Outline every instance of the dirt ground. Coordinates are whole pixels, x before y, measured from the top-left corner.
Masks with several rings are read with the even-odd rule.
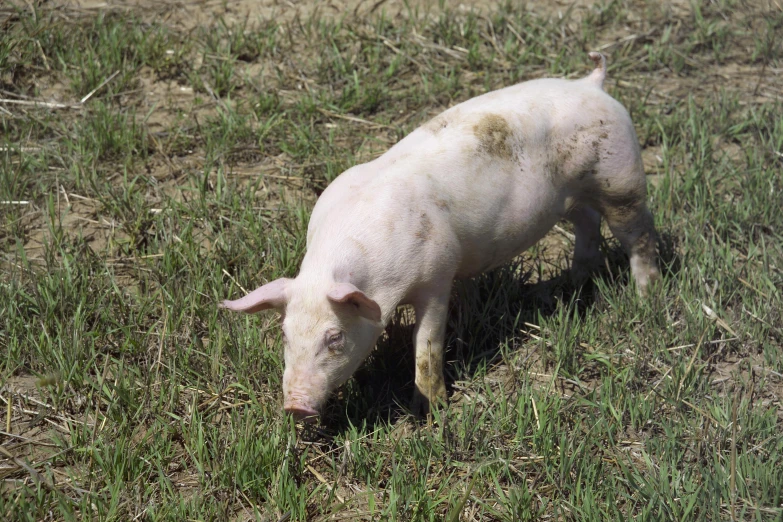
[[[250,24],[267,20],[286,22],[299,18],[304,19],[317,12],[326,17],[365,16],[383,11],[392,18],[424,13],[437,8],[437,3],[420,0],[331,0],[327,2],[281,0],[198,0],[188,1],[166,0],[52,0],[44,5],[49,9],[60,10],[64,16],[89,16],[102,12],[127,10],[143,18],[162,22],[176,30],[185,32],[211,26],[222,19],[227,25],[244,22]],[[743,103],[750,106],[783,97],[783,70],[744,62],[744,49],[733,49],[728,53],[734,56],[716,67],[708,67],[692,57],[682,57],[686,62],[700,70],[701,74],[688,76],[664,70],[654,77],[627,78],[610,76],[607,81],[621,87],[637,90],[640,96],[647,96],[647,104],[665,107],[688,96],[706,96],[723,90],[745,92]],[[151,132],[162,132],[168,129],[180,111],[188,111],[199,119],[215,114],[215,105],[196,104],[197,94],[191,87],[182,85],[175,79],[159,79],[150,71],[140,70],[140,90],[133,95],[134,103],[140,103],[140,111],[147,114],[146,122]],[[67,201],[69,211],[63,222],[67,227],[85,236],[96,251],[101,250],[114,239],[125,239],[122,231],[96,213],[96,201],[79,198]],[[177,173],[201,166],[201,157],[185,154],[163,160],[152,158],[148,165],[152,175],[161,180],[159,191],[177,199],[180,193]],[[646,26],[637,13],[613,33],[603,32],[596,48],[607,55],[611,66],[612,54],[630,41],[647,39],[661,31],[654,27],[642,33],[636,28]],[[558,0],[550,2],[528,2],[525,8],[539,17],[561,17],[570,10],[568,28],[577,32],[579,20],[590,9],[596,9],[599,4],[585,0],[568,1]],[[252,161],[238,162],[232,165],[232,175],[252,179],[259,172],[274,173],[282,166],[284,158],[259,157],[250,153]],[[25,225],[39,230],[30,235],[25,247],[34,259],[47,239],[43,214],[24,216]],[[357,159],[375,157],[397,140],[387,129],[370,126],[378,139],[357,151]],[[571,246],[567,236],[555,230],[541,242],[553,261],[561,257]],[[658,183],[661,176],[656,175],[661,161],[659,146],[643,147],[643,160],[652,184]],[[59,103],[75,103],[63,85],[42,83],[39,87],[44,99]],[[473,2],[445,2],[461,10],[489,13],[501,2],[480,0]],[[692,4],[684,0],[663,3],[675,19],[692,16]],[[743,4],[747,12],[762,9],[781,9],[775,0],[761,0]],[[261,78],[267,73],[264,64],[246,63],[242,75]],[[715,144],[722,152],[734,157],[742,151],[736,143]],[[433,116],[447,107],[432,106],[427,117]],[[17,0],[12,0],[19,9],[26,6]],[[574,76],[582,75],[585,71],[575,71]]]
[[[65,12],[72,10],[84,13],[124,10],[164,23],[175,29],[187,31],[211,25],[222,19],[227,25],[235,23],[253,23],[266,20],[284,22],[318,13],[326,17],[365,16],[383,11],[392,18],[409,16],[413,12],[418,14],[427,13],[437,8],[437,3],[420,0],[403,1],[399,0],[332,0],[325,2],[282,0],[198,0],[188,1],[166,0],[53,0],[46,5],[60,8]],[[691,94],[715,92],[721,89],[746,91],[746,104],[762,103],[783,96],[781,70],[756,64],[743,63],[743,55],[748,49],[735,49],[730,51],[737,59],[726,60],[719,67],[706,67],[693,57],[682,57],[686,62],[708,74],[689,77],[664,73],[641,83],[635,78],[608,78],[624,87],[635,87],[641,94],[649,92],[651,104],[666,104],[677,98]],[[526,2],[526,8],[536,16],[561,18],[570,11],[568,28],[577,30],[579,21],[587,10],[597,8],[601,3],[584,0],[556,0],[549,2]],[[607,54],[611,64],[612,52],[630,41],[641,40],[657,35],[655,27],[644,33],[637,32],[631,25],[644,25],[643,20],[630,18],[627,25],[612,34],[602,33],[596,49]],[[167,97],[167,109],[186,105],[192,92],[175,88],[172,82],[144,81],[144,89],[149,106],[154,106]],[[481,0],[472,2],[444,2],[449,6],[485,14],[490,12],[502,2]],[[674,19],[685,19],[693,15],[693,4],[684,0],[661,3]],[[726,17],[765,10],[783,9],[777,0],[756,0],[742,3],[744,13],[727,13]],[[645,163],[648,167],[655,164],[655,151],[645,149]],[[247,72],[254,73],[252,63]]]
[[[241,22],[245,20],[272,19],[283,21],[292,19],[297,16],[304,17],[318,11],[324,16],[337,17],[349,15],[360,16],[378,13],[384,10],[390,17],[405,16],[409,10],[424,12],[438,6],[438,2],[422,0],[413,0],[405,2],[398,0],[332,0],[321,2],[302,0],[202,0],[187,1],[167,0],[160,1],[142,0],[111,0],[107,2],[96,0],[57,0],[57,3],[65,7],[96,10],[105,9],[142,9],[156,16],[162,16],[165,21],[178,28],[188,29],[209,24],[221,16],[227,23]],[[551,2],[528,2],[528,9],[534,12],[547,15],[561,13],[570,8],[577,12],[594,3],[586,0],[566,1],[556,0]],[[445,4],[463,10],[476,10],[482,12],[489,12],[501,2],[491,0],[469,2],[445,2]],[[688,9],[686,2],[682,2],[677,9]]]
[[[331,0],[324,2],[295,0],[52,0],[45,3],[47,9],[59,10],[66,17],[91,16],[101,12],[127,11],[184,32],[210,26],[222,19],[227,25],[267,21],[286,22],[318,13],[325,17],[362,17],[383,12],[391,18],[425,14],[437,8],[437,3],[424,0]],[[708,68],[692,57],[684,57],[687,63],[700,68],[702,74],[689,76],[663,71],[654,78],[609,78],[608,82],[635,89],[648,97],[647,103],[660,106],[664,109],[674,101],[690,95],[698,96],[726,90],[744,92],[744,104],[749,106],[783,98],[783,70],[744,61],[745,49],[733,49],[728,52],[734,58],[725,60],[719,67]],[[215,105],[195,106],[196,94],[193,89],[170,79],[161,79],[142,70],[140,74],[140,90],[133,95],[142,103],[141,112],[149,111],[146,122],[152,132],[168,129],[180,110],[190,111],[197,116],[204,117],[214,114]],[[63,194],[58,206],[68,207],[68,213],[60,213],[64,229],[83,236],[96,253],[102,251],[113,242],[126,239],[123,230],[101,216],[98,201]],[[153,176],[160,179],[159,193],[175,199],[180,198],[179,173],[199,167],[204,159],[198,155],[183,154],[159,160],[152,157],[147,166]],[[526,8],[536,16],[561,18],[568,12],[570,26],[574,31],[587,10],[596,9],[599,3],[586,0],[557,0],[549,2],[526,2]],[[640,33],[635,26],[643,26],[643,20],[630,18],[627,25],[612,33],[603,32],[596,48],[609,56],[625,43],[655,35],[657,28]],[[573,235],[560,228],[551,232],[540,242],[541,258],[555,266],[571,250]],[[21,217],[21,224],[33,230],[24,245],[32,261],[38,259],[48,238],[44,214],[35,212]],[[232,176],[252,178],[262,171],[272,176],[285,162],[284,158],[254,157],[231,165]],[[368,149],[359,149],[358,156],[370,157],[378,155],[396,139],[387,129],[369,125],[378,136],[377,142]],[[643,159],[651,184],[657,184],[662,176],[656,175],[661,160],[658,146],[643,147]],[[76,103],[62,84],[44,84],[39,86],[45,100],[61,103]],[[479,0],[470,2],[445,2],[449,7],[486,14],[503,3],[493,0]],[[693,3],[684,0],[662,3],[674,18],[687,18],[693,14]],[[746,12],[783,9],[777,0],[759,0],[742,4]],[[733,158],[741,154],[741,147],[734,142],[715,145],[721,153]],[[262,66],[248,62],[245,71],[249,76],[265,74]],[[297,190],[297,186],[289,184],[269,190]],[[17,0],[9,2],[20,10],[30,6]],[[433,116],[446,107],[432,106],[429,116]]]

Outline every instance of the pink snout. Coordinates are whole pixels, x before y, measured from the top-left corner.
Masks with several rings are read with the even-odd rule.
[[[293,416],[296,421],[303,421],[309,423],[314,423],[319,415],[317,411],[310,407],[299,403],[291,403],[284,406],[285,411]]]

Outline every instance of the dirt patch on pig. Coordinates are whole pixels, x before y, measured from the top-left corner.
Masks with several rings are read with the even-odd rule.
[[[446,212],[450,211],[450,207],[448,201],[445,200],[440,198],[434,198],[433,201],[436,206],[441,210],[445,212]]]
[[[436,116],[422,126],[422,128],[427,130],[433,133],[433,134],[437,134],[441,131],[449,126],[452,114],[443,113]]]
[[[509,143],[511,135],[511,129],[506,119],[499,115],[495,114],[487,114],[480,119],[473,127],[473,132],[479,142],[478,149],[480,153],[485,154],[503,159],[511,159],[512,155],[512,149]]]
[[[422,242],[426,242],[429,241],[432,235],[433,224],[431,219],[427,213],[423,212],[420,218],[419,227],[416,233],[416,237]]]

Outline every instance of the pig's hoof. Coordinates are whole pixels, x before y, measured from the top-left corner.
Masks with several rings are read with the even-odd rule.
[[[595,270],[589,267],[581,265],[577,265],[572,267],[570,271],[570,281],[573,286],[578,288],[583,286],[590,281],[593,275]]]
[[[410,408],[412,415],[419,417],[426,417],[430,412],[432,408],[437,408],[440,404],[445,405],[447,402],[447,394],[445,384],[442,383],[433,393],[433,397],[429,398],[417,388],[414,391]]]
[[[600,267],[601,258],[599,254],[598,256],[575,259],[572,263],[571,269],[569,274],[571,283],[576,287],[581,287],[591,280],[595,274],[599,271]]]
[[[650,288],[656,285],[660,278],[660,274],[656,268],[652,268],[642,275],[636,277],[636,284],[638,295],[643,298],[648,296],[650,292]]]

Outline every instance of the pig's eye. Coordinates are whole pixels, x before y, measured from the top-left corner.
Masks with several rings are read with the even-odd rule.
[[[328,334],[326,341],[327,348],[332,352],[340,351],[343,347],[344,343],[344,336],[342,332],[338,332],[336,333]]]

